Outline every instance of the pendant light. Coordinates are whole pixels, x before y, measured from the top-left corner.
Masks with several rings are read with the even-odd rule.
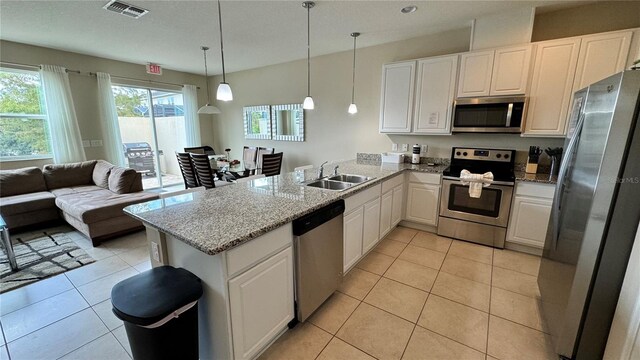
[[[226,81],[226,77],[224,57],[223,43],[222,22],[220,0],[217,1],[218,8],[219,25],[220,35],[220,44],[222,67],[222,72],[223,80],[219,85],[217,90],[217,94],[216,99],[223,101],[229,101],[233,100],[233,95],[231,89],[229,85]]]
[[[311,110],[314,109],[314,102],[310,94],[310,9],[315,6],[315,2],[311,1],[306,1],[301,5],[307,9],[307,87],[308,89],[307,96],[304,100],[303,105],[303,109]]]
[[[198,114],[218,114],[222,112],[218,108],[214,106],[209,103],[210,99],[210,95],[208,75],[207,62],[206,55],[206,51],[209,50],[209,47],[203,46],[200,48],[203,50],[204,58],[205,72],[205,76],[207,91],[207,103],[198,110]]]
[[[348,113],[351,114],[355,114],[358,112],[357,107],[354,100],[355,96],[355,80],[356,58],[356,40],[359,35],[360,37],[360,32],[354,32],[349,35],[353,38],[354,42],[353,49],[353,55],[352,78],[352,86],[351,103],[348,108]]]

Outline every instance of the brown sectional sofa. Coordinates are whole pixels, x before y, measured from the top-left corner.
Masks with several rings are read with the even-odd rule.
[[[115,236],[143,228],[142,223],[124,214],[122,210],[125,206],[159,198],[157,194],[143,192],[141,175],[133,170],[115,166],[103,160],[94,160],[79,163],[52,165],[45,165],[43,170],[33,167],[14,170],[0,170],[0,213],[11,230],[24,229],[63,218],[67,222],[92,240],[94,246],[99,245],[101,241]]]

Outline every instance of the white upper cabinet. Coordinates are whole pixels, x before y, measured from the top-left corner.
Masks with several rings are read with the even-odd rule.
[[[452,114],[452,107],[455,95],[458,65],[458,55],[451,55],[419,60],[417,64],[417,72],[416,95],[414,114],[413,129],[413,133],[438,134],[450,134]]]
[[[531,45],[518,46],[499,49],[495,50],[490,91],[490,96],[525,94],[529,72],[531,56]]]
[[[565,134],[567,114],[572,93],[573,83],[581,40],[577,38],[541,42],[536,45],[535,59],[529,94],[529,102],[525,126],[524,135],[537,136],[561,136]]]
[[[632,31],[626,31],[584,36],[582,39],[573,88],[573,92],[577,91],[593,83],[612,75],[625,69],[626,63],[631,41]]]
[[[379,131],[382,133],[407,133],[411,132],[411,121],[413,108],[414,92],[415,71],[416,61],[409,61],[400,63],[386,64],[383,66],[381,103],[380,114],[380,124]]]
[[[462,54],[460,58],[460,75],[458,85],[457,97],[481,97],[490,95],[490,89],[494,56],[494,50],[489,51],[474,52]]]
[[[501,48],[494,50],[467,53],[461,55],[460,60],[461,64],[458,85],[457,97],[461,98],[466,97],[500,96],[509,95],[520,95],[525,94],[529,72],[531,56],[531,45],[526,45]]]

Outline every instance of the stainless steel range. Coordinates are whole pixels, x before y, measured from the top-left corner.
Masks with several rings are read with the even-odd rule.
[[[514,164],[515,150],[470,148],[452,147],[451,165],[443,173],[442,192],[438,225],[438,234],[444,236],[473,242],[503,249],[505,241],[511,203],[515,181],[514,170]],[[461,182],[460,173],[465,169],[475,174],[493,173],[493,182],[488,186],[483,188],[479,198],[471,197],[469,193],[469,184],[465,185]]]

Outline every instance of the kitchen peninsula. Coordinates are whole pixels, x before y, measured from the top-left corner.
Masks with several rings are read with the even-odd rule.
[[[338,163],[340,173],[362,175],[373,179],[342,191],[332,191],[306,186],[300,183],[315,178],[315,171],[307,170],[304,175],[293,173],[264,178],[207,191],[189,193],[126,207],[125,212],[145,223],[153,266],[166,264],[187,269],[202,279],[205,293],[200,302],[200,358],[241,359],[253,358],[285,331],[290,320],[294,318],[293,266],[294,262],[292,221],[340,199],[345,199],[344,228],[344,273],[348,271],[401,221],[416,222],[423,229],[435,232],[437,225],[441,174],[448,165],[445,161],[434,166],[403,164],[392,164],[361,159]]]

